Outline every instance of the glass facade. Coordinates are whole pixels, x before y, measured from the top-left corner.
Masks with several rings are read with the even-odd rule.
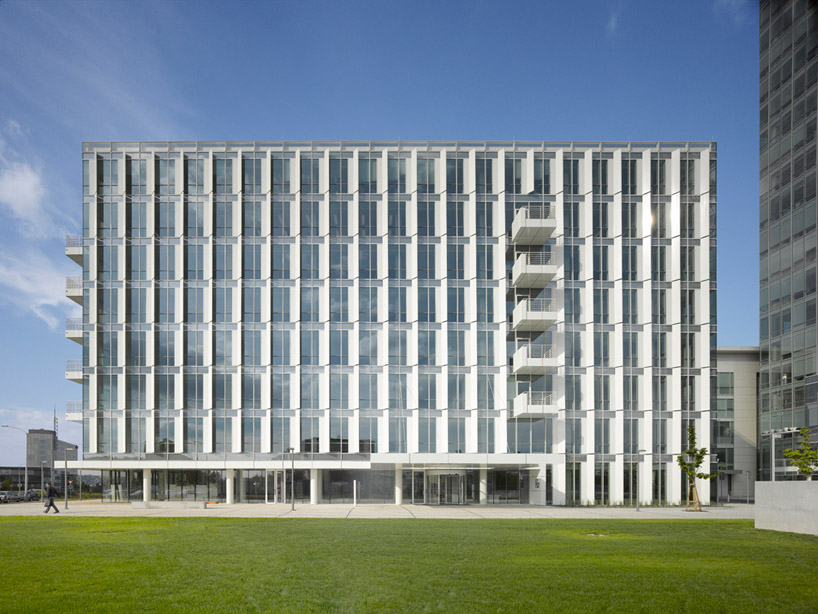
[[[715,342],[715,143],[626,144],[462,143],[256,143],[84,144],[84,224],[81,293],[74,298],[83,305],[83,407],[85,469],[102,462],[163,460],[171,469],[151,471],[152,497],[171,499],[280,500],[291,449],[296,466],[295,497],[311,501],[348,499],[352,482],[362,484],[361,500],[394,499],[396,488],[426,502],[621,503],[627,499],[620,477],[627,464],[643,475],[640,499],[649,503],[652,464],[668,465],[661,496],[675,499],[679,477],[671,458],[682,443],[682,424],[696,419],[709,437],[712,352]],[[651,423],[664,420],[667,443],[657,448]],[[218,480],[200,465],[213,460],[227,464]],[[333,468],[346,460],[368,464],[368,470]]]

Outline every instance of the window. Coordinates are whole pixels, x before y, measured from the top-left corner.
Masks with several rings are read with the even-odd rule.
[[[651,204],[652,227],[651,232],[653,238],[665,238],[667,234],[667,203],[654,203]]]
[[[118,336],[116,332],[100,332],[97,336],[97,361],[99,366],[116,366],[118,361]]]
[[[332,201],[330,204],[330,236],[338,237],[348,235],[347,208],[347,203],[345,202]]]
[[[272,236],[280,236],[282,237],[291,235],[290,228],[290,202],[273,201],[271,215],[271,232]]]
[[[576,238],[580,237],[580,226],[579,203],[575,202],[567,202],[563,204],[564,216],[564,231],[565,237],[572,238]]]
[[[477,366],[495,366],[494,349],[494,331],[477,331]]]
[[[534,159],[534,192],[537,194],[550,194],[550,160],[544,159]]]
[[[447,294],[448,322],[465,322],[465,289],[461,287],[448,287]]]
[[[330,452],[341,453],[345,453],[349,451],[348,418],[334,415],[330,416]],[[333,392],[337,390],[339,395],[345,389],[332,387]],[[347,378],[346,374],[337,376]],[[349,403],[344,403],[345,408]]]
[[[458,237],[464,236],[464,203],[460,202],[449,202],[447,205],[447,232],[449,236]]]
[[[261,228],[262,224],[261,215],[261,201],[245,201],[243,204],[243,234],[247,237],[256,237],[261,236]]]
[[[232,270],[232,246],[228,245],[215,245],[213,249],[215,262],[214,269],[214,279],[219,280],[232,279],[233,275]]]
[[[447,175],[446,176],[446,188],[448,193],[453,194],[462,194],[464,191],[464,159],[447,159],[446,164]]]
[[[437,409],[436,374],[420,373],[418,376],[418,405],[419,409]]]
[[[304,322],[318,322],[320,313],[319,294],[319,287],[301,287],[301,304],[300,319]]]
[[[319,341],[319,330],[301,330],[301,363],[304,365],[316,365],[320,364]]]
[[[418,365],[431,366],[437,365],[436,330],[420,330],[418,333]]]
[[[406,203],[402,202],[390,202],[388,208],[388,234],[392,237],[399,237],[406,236]]]
[[[493,259],[493,245],[489,245],[477,244],[477,278],[486,280],[494,278]]]
[[[213,182],[214,192],[218,194],[231,194],[233,190],[232,186],[233,182],[232,175],[232,159],[219,159],[217,158],[213,160]]]
[[[262,159],[249,159],[245,158],[243,161],[244,168],[243,183],[243,192],[246,194],[262,194]]]
[[[388,159],[388,192],[391,194],[406,193],[406,159]]]
[[[593,290],[594,304],[594,322],[598,324],[607,324],[609,321],[609,291],[607,288],[599,289],[598,288]]]
[[[595,432],[595,447],[594,452],[597,454],[610,454],[610,419],[606,418],[595,418],[594,422]]]
[[[361,373],[359,377],[359,387],[360,409],[376,409],[378,406],[378,375],[369,373]],[[377,435],[369,432],[369,439],[375,439]],[[377,427],[377,420],[373,418],[373,426]]]
[[[204,288],[189,288],[185,288],[185,321],[188,323],[204,323]]]
[[[273,286],[272,291],[272,298],[270,308],[272,322],[290,322],[290,289],[286,287]]]
[[[169,202],[159,202],[158,207],[157,235],[161,237],[172,237],[176,235],[175,224],[175,203]]]
[[[505,192],[508,194],[521,194],[522,190],[522,160],[518,159],[505,159]]]
[[[623,323],[628,324],[638,324],[638,314],[637,289],[624,288],[623,291]]]
[[[609,366],[609,333],[606,331],[596,331],[594,334],[594,365],[597,367],[605,367]]]
[[[651,160],[651,191],[655,194],[662,195],[666,194],[666,172],[665,168],[666,162],[665,160]]]
[[[272,161],[272,190],[274,194],[282,194],[290,192],[290,160],[273,158]]]
[[[175,269],[175,245],[159,245],[157,248],[157,254],[158,264],[157,268],[158,272],[157,279],[162,280],[172,280],[176,278]]]
[[[129,245],[127,248],[128,270],[128,279],[131,281],[145,281],[147,278],[147,265],[146,261],[147,253],[147,247],[143,245]]]
[[[407,437],[406,418],[390,415],[389,420],[389,453],[405,453],[407,449]]]
[[[668,452],[667,447],[667,443],[668,439],[667,434],[667,419],[659,418],[654,418],[652,421],[652,437],[653,443],[652,450],[654,454],[665,454]]]
[[[478,194],[488,194],[493,192],[492,159],[484,158],[479,158],[475,160],[476,170],[476,188]]]
[[[430,194],[435,193],[435,159],[417,159],[417,185],[418,193],[423,194]]]
[[[271,245],[271,257],[272,261],[271,274],[271,279],[287,279],[291,276],[290,267],[290,244],[279,244],[275,243]],[[305,252],[306,247],[308,252],[314,248],[315,278],[318,274],[317,263],[318,259],[317,255],[318,245],[302,245],[302,259]],[[303,277],[304,265],[302,260],[302,275]]]
[[[245,366],[259,366],[262,364],[261,351],[261,331],[257,330],[244,330],[242,333],[242,361]]]
[[[246,279],[252,279],[257,280],[261,279],[262,275],[261,253],[262,247],[260,244],[245,244],[243,247],[243,277]]]
[[[627,367],[638,367],[638,333],[634,332],[623,332],[623,365]]]
[[[464,245],[456,244],[449,244],[447,247],[447,273],[449,279],[465,279],[465,252]]]
[[[582,357],[581,337],[579,331],[567,331],[565,334],[565,344],[566,366],[580,366]]]
[[[377,193],[377,159],[373,158],[361,157],[358,164],[359,172],[359,192],[363,194],[372,194]]]
[[[232,311],[232,288],[217,287],[213,289],[214,305],[213,321],[221,323],[233,322]]]
[[[681,316],[682,324],[691,325],[695,325],[695,290],[683,290],[681,292]]]
[[[156,333],[156,364],[159,366],[171,366],[175,365],[175,333],[172,331],[160,331]]]
[[[493,375],[490,374],[480,373],[477,380],[478,388],[478,408],[491,410],[495,409],[495,398],[493,382]]]
[[[233,404],[232,401],[232,378],[231,374],[217,373],[213,375],[212,387],[213,386],[212,399],[213,409],[231,409]],[[223,422],[221,427],[224,428]]]
[[[345,322],[349,321],[348,306],[349,302],[348,295],[349,288],[345,287],[330,287],[330,322]]]
[[[330,173],[329,177],[330,181],[330,193],[336,194],[349,192],[348,181],[348,159],[336,159],[330,158]]]
[[[271,364],[275,366],[282,366],[290,364],[290,331],[277,329],[272,331],[271,338]]]
[[[655,367],[662,368],[667,367],[667,335],[663,332],[655,332],[652,336],[652,366]]]
[[[371,330],[359,330],[359,364],[373,366],[378,364],[378,336],[377,331]]]
[[[315,244],[301,244],[301,279],[319,279],[319,245]]]
[[[142,331],[128,331],[126,334],[126,361],[128,366],[146,366],[146,333]]]
[[[579,194],[579,160],[563,159],[563,190],[565,194],[574,195]]]
[[[330,330],[330,365],[349,365],[349,336],[347,330]]]
[[[695,333],[681,332],[681,359],[683,368],[695,368],[696,364],[695,355]]]
[[[593,185],[593,193],[599,195],[608,195],[608,159],[594,159],[592,163]]]
[[[623,195],[636,195],[640,192],[637,191],[637,160],[631,159],[623,159],[621,168],[622,178],[622,191]]]
[[[390,287],[388,292],[389,314],[389,322],[407,322],[407,307],[406,303],[407,297],[407,289],[404,287]]]
[[[319,375],[315,373],[302,373],[301,378],[301,407],[305,409],[317,409],[320,407],[319,384]]]
[[[449,409],[465,409],[466,405],[466,375],[461,373],[451,374],[448,375],[448,405]]]
[[[301,234],[305,237],[315,237],[319,236],[320,221],[319,220],[319,203],[315,201],[302,201],[301,206]]]
[[[175,321],[175,288],[158,288],[156,291],[156,321],[159,323],[171,323]]]
[[[695,234],[696,203],[681,203],[680,207],[681,217],[680,225],[682,238],[695,238]]]
[[[215,231],[214,233],[216,237],[228,237],[233,235],[232,203],[224,200],[215,200],[214,204],[215,218]]]
[[[637,281],[637,247],[632,245],[622,245],[622,273],[624,281]]]
[[[666,252],[667,250],[665,246],[651,246],[651,275],[654,282],[666,281]]]
[[[132,323],[146,323],[146,302],[147,290],[143,288],[129,288],[126,295],[127,305],[127,322]]]
[[[593,246],[594,270],[594,281],[606,281],[609,279],[608,256],[608,248],[607,244],[602,246]]]
[[[147,237],[147,203],[134,201],[129,204],[128,230],[131,238],[142,238]]]
[[[130,409],[146,409],[146,379],[144,375],[128,375],[126,379],[127,396],[126,397],[126,407]]]
[[[436,279],[436,268],[435,264],[436,256],[436,244],[420,244],[417,246],[418,260],[418,279]]]
[[[667,411],[667,401],[668,397],[667,386],[667,377],[663,375],[654,375],[652,379],[652,391],[654,410],[663,411]]]
[[[99,236],[103,238],[108,238],[117,237],[119,233],[118,214],[118,203],[103,202],[98,204],[99,216]]]
[[[147,185],[147,160],[134,159],[129,157],[126,161],[126,190],[128,194],[135,195],[143,195],[147,193],[146,187]],[[86,168],[84,163],[84,170]]]
[[[307,159],[303,158],[300,160],[301,172],[301,192],[307,194],[315,194],[320,193],[319,186],[319,171],[320,159]]]
[[[655,289],[651,291],[652,305],[652,324],[666,324],[666,317],[667,313],[666,304],[666,289]]]
[[[623,379],[624,410],[638,410],[639,389],[638,391],[639,376],[625,375]]]
[[[98,192],[103,195],[110,195],[115,194],[118,184],[118,160],[104,159],[97,159],[97,172]]]
[[[465,366],[466,362],[465,337],[464,331],[460,330],[448,330],[448,362],[450,366]]]
[[[493,225],[493,202],[478,201],[476,211],[476,228],[478,236],[486,237],[493,236],[494,232]]]
[[[403,366],[407,364],[407,330],[395,330],[393,329],[389,331],[389,365]]]
[[[319,433],[319,419],[316,417],[306,417],[302,416],[301,421],[301,452],[305,452],[318,453],[320,440]]]
[[[363,416],[359,418],[359,452],[367,454],[377,452],[377,443],[378,439],[377,432],[377,418],[371,417],[365,417]]]
[[[478,436],[477,449],[478,453],[494,453],[494,419],[487,416],[478,414],[477,418],[478,422]]]
[[[407,405],[407,378],[406,374],[389,373],[389,409],[406,409]],[[403,426],[405,429],[405,422]]]
[[[621,218],[622,216],[622,234],[624,238],[637,238],[638,228],[638,208],[637,203],[627,201],[622,203]]]
[[[156,192],[159,194],[174,194],[176,191],[175,185],[176,175],[176,167],[174,159],[164,159],[160,158],[155,161],[155,172]]]
[[[436,452],[436,425],[437,419],[433,417],[423,416],[418,418],[418,453],[432,453]]]
[[[406,245],[400,244],[390,244],[388,250],[388,257],[389,275],[390,279],[406,279],[407,273],[406,250]]]
[[[604,238],[608,237],[608,203],[602,202],[593,203],[593,236],[596,238]]]
[[[257,409],[261,407],[261,375],[253,373],[245,373],[241,375],[242,385],[242,409]]]
[[[418,320],[421,322],[436,322],[436,288],[432,287],[418,287]]]
[[[378,307],[377,303],[378,295],[378,291],[377,287],[360,286],[359,291],[359,322],[369,322],[373,323],[378,321]]]
[[[330,244],[330,279],[348,279],[348,245],[344,244]]]
[[[695,195],[695,160],[691,159],[682,159],[680,162],[680,190],[682,195]]]
[[[695,264],[696,248],[693,246],[681,246],[681,281],[695,281]]]
[[[200,159],[187,157],[185,160],[185,172],[186,190],[188,194],[204,194],[204,173],[205,159]]]
[[[187,200],[185,210],[185,232],[188,237],[200,237],[204,236],[204,203],[201,201],[195,201]]]
[[[359,235],[363,237],[371,237],[377,235],[377,203],[370,201],[359,201]]]
[[[494,289],[478,287],[477,290],[477,304],[476,308],[477,312],[477,321],[487,323],[494,322],[495,318],[494,305]]]
[[[566,323],[580,323],[581,305],[581,296],[579,288],[567,288],[564,290],[565,312]]]
[[[244,287],[242,290],[242,300],[243,310],[242,317],[245,322],[257,323],[261,321],[261,287]]]
[[[359,247],[359,279],[377,279],[377,245],[371,244],[361,244]]]
[[[435,203],[427,201],[418,201],[418,220],[417,222],[418,236],[427,237],[435,236],[436,232],[435,217]]]

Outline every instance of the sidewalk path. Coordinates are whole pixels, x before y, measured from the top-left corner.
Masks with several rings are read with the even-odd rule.
[[[260,518],[403,518],[436,519],[658,519],[666,520],[675,519],[755,519],[753,504],[735,503],[707,507],[700,513],[686,512],[684,507],[642,507],[639,511],[629,507],[549,507],[522,505],[450,506],[398,505],[383,504],[377,505],[322,504],[316,505],[296,504],[294,512],[289,504],[216,504],[203,509],[167,508],[161,509],[135,509],[128,503],[102,503],[98,501],[70,502],[67,511],[62,501],[56,501],[61,513],[57,517],[165,517]],[[42,502],[0,504],[0,516],[44,516]]]

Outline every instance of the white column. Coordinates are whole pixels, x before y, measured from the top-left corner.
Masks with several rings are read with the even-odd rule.
[[[563,462],[552,463],[552,501],[553,505],[565,505],[566,501],[566,465],[563,454]]]
[[[230,505],[234,503],[234,498],[233,494],[234,490],[234,469],[227,469],[226,482],[226,504]]]
[[[148,503],[151,499],[151,469],[143,469],[143,501]]]
[[[402,489],[402,465],[398,464],[395,467],[395,505],[402,505],[403,494]]]
[[[319,471],[316,469],[310,469],[310,504],[315,506],[318,502],[318,485]]]
[[[239,489],[239,500],[238,502],[242,503],[246,502],[246,481],[242,475],[242,471],[238,471]]]
[[[483,505],[487,504],[488,500],[487,475],[487,469],[481,467],[479,477],[479,503]]]

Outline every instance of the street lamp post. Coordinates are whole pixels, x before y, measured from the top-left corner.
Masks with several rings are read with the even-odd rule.
[[[67,458],[67,453],[68,447],[64,447],[64,479],[65,501],[65,507],[67,510],[69,506],[68,499],[68,481]],[[76,446],[73,448],[76,449]]]
[[[42,462],[41,460],[41,484],[40,489],[42,494],[44,495],[44,467],[47,462],[48,461],[43,460]]]
[[[25,486],[25,497],[29,496],[28,495],[28,476],[27,453],[27,444],[24,450],[25,464],[25,476],[24,480]],[[26,434],[25,430],[21,428],[3,424],[1,428],[9,428],[13,429],[18,430]]]
[[[291,456],[291,511],[294,511],[294,493],[295,487],[294,464],[294,448],[291,447],[287,449]],[[285,485],[286,483],[286,475],[285,477]]]

